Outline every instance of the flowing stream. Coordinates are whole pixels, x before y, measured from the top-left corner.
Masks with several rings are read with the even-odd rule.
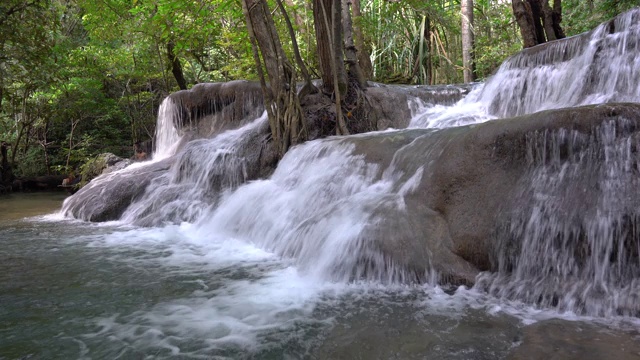
[[[504,359],[522,343],[530,324],[556,319],[596,337],[604,330],[617,335],[614,346],[638,341],[638,273],[637,258],[621,258],[612,266],[608,260],[627,246],[625,239],[639,234],[620,234],[621,223],[636,223],[636,218],[620,218],[616,211],[629,205],[614,199],[622,187],[638,184],[627,177],[638,166],[632,138],[618,143],[607,137],[616,130],[604,126],[598,139],[583,139],[573,133],[553,133],[530,139],[530,163],[546,165],[533,170],[527,187],[538,199],[514,214],[504,238],[520,238],[519,248],[496,253],[500,272],[481,275],[477,288],[440,288],[432,271],[417,275],[395,267],[365,236],[369,226],[385,218],[379,209],[398,212],[406,207],[405,198],[430,171],[423,165],[410,171],[397,165],[410,146],[399,149],[386,168],[370,163],[343,137],[309,142],[289,150],[271,177],[246,183],[249,161],[242,149],[264,140],[257,135],[268,125],[264,116],[208,139],[191,140],[179,148],[181,137],[173,125],[177,105],[167,100],[160,109],[154,163],[173,157],[171,168],[153,181],[141,197],[129,206],[119,221],[95,224],[68,218],[59,213],[36,216],[27,197],[10,204],[0,197],[0,359],[357,359]],[[640,10],[634,10],[587,34],[547,46],[545,51],[528,50],[507,60],[493,77],[452,107],[411,100],[411,128],[433,128],[433,144],[423,156],[427,159],[441,149],[437,130],[556,108],[617,101],[640,102]],[[586,217],[575,220],[579,209],[556,217],[558,204],[549,199],[583,176],[579,168],[604,181],[606,197],[596,199]],[[587,148],[596,143],[605,145],[589,150],[594,158],[607,157],[609,166],[590,168],[590,159],[550,155],[539,151],[539,141]],[[593,240],[590,246],[604,254],[585,266],[571,263],[567,247],[557,243],[583,236]],[[550,288],[544,281],[562,281],[576,280]],[[43,197],[41,214],[52,212]],[[389,130],[385,133],[406,134],[403,130]],[[353,137],[376,137],[375,133]],[[557,270],[557,277],[545,276]]]

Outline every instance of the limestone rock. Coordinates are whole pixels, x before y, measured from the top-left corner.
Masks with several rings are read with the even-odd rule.
[[[538,133],[571,130],[596,137],[595,131],[600,125],[613,122],[620,129],[617,135],[636,131],[640,125],[640,104],[608,104],[595,106],[547,111],[516,118],[493,121],[477,125],[435,131],[422,129],[408,130],[398,133],[382,133],[346,138],[342,141],[355,143],[355,153],[364,155],[368,161],[380,164],[381,171],[392,164],[401,171],[404,181],[421,169],[423,174],[415,190],[405,195],[406,210],[401,212],[380,210],[384,215],[375,226],[367,230],[367,234],[380,244],[379,248],[395,262],[418,274],[424,273],[431,267],[439,272],[442,279],[449,279],[454,283],[470,285],[478,271],[497,269],[493,255],[497,250],[496,235],[500,227],[509,222],[514,211],[531,201],[532,194],[522,190],[531,184],[530,173],[536,164],[527,163],[527,139]],[[578,207],[582,201],[588,208],[589,197],[568,193],[568,198]],[[640,194],[634,192],[623,195],[628,203],[640,203]],[[592,196],[597,196],[598,187],[594,185]]]
[[[163,174],[169,169],[171,162],[168,158],[167,160],[131,170],[109,173],[95,179],[81,189],[75,194],[65,200],[63,207],[63,213],[83,220],[99,222],[117,220],[134,199],[139,196],[153,179]]]

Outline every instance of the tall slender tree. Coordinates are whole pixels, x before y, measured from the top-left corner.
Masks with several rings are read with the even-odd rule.
[[[464,82],[467,83],[475,81],[474,48],[474,36],[473,25],[474,21],[473,10],[473,0],[461,0],[461,14],[462,22],[461,26],[462,40],[463,74]]]
[[[373,75],[373,67],[370,56],[369,50],[365,44],[362,27],[361,0],[352,0],[353,24],[353,28],[355,36],[355,44],[357,51],[358,63],[364,76],[368,79],[371,79]]]
[[[354,41],[352,21],[351,10],[352,0],[342,0],[342,16],[344,35],[344,45],[346,62],[349,66],[349,75],[357,80],[361,87],[366,87],[366,80],[358,61],[357,54],[357,49]]]

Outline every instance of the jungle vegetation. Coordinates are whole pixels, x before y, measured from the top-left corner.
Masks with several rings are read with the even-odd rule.
[[[385,83],[430,84],[460,83],[485,79],[492,74],[504,59],[524,47],[582,32],[638,4],[636,0],[512,0],[345,0],[347,13],[339,0],[4,0],[0,3],[0,142],[4,143],[7,162],[17,177],[69,172],[100,152],[110,152],[123,157],[131,157],[133,144],[153,138],[157,110],[162,99],[170,93],[200,83],[240,79],[259,80],[261,75],[279,89],[271,89],[274,101],[291,101],[296,94],[282,93],[292,82],[320,78],[324,80],[324,93],[331,93],[335,102],[349,84],[341,75]],[[279,39],[279,46],[270,50],[264,47],[268,40],[258,38],[264,31],[250,32],[262,26],[268,28],[271,39]],[[282,130],[283,150],[303,139]],[[269,63],[268,50],[286,62]],[[336,133],[349,133],[346,126],[338,124]],[[285,130],[295,120],[295,115],[283,125]]]

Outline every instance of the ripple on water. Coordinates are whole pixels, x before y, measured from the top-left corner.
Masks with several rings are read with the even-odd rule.
[[[489,359],[504,358],[526,338],[526,325],[555,317],[573,317],[503,301],[463,288],[450,295],[433,286],[396,287],[373,284],[339,284],[323,282],[298,270],[291,262],[259,249],[249,243],[229,238],[195,236],[189,224],[160,228],[134,228],[115,223],[98,226],[81,222],[41,220],[15,223],[0,228],[1,251],[4,260],[0,264],[0,355],[12,358],[28,357],[53,359],[74,358],[250,358],[261,359],[306,358],[315,359],[388,358]],[[604,327],[593,320],[574,317],[599,329]]]

